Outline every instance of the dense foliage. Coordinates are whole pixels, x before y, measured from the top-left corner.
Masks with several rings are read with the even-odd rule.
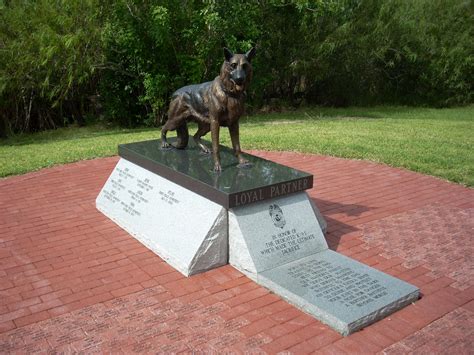
[[[468,0],[264,0],[257,1],[204,0],[56,0],[9,0],[0,2],[0,94],[1,113],[0,133],[37,130],[64,125],[73,122],[84,123],[90,117],[102,117],[106,120],[128,126],[159,124],[165,117],[169,95],[182,85],[213,79],[219,70],[224,45],[236,51],[244,51],[256,44],[258,52],[254,64],[255,75],[249,95],[249,107],[255,109],[264,106],[314,104],[335,106],[384,103],[444,106],[471,103],[473,99],[473,2]]]
[[[11,131],[32,131],[57,127],[73,121],[83,123],[87,114],[92,114],[91,96],[95,94],[98,77],[97,69],[101,62],[103,48],[100,40],[101,26],[98,16],[100,12],[98,1],[91,0],[57,1],[40,0],[36,1],[7,1],[0,10],[0,116],[0,133],[6,134]]]

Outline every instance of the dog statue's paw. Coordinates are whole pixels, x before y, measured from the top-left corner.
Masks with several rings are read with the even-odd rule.
[[[161,150],[168,150],[172,148],[172,146],[168,143],[163,141],[161,144]]]
[[[243,169],[248,169],[252,167],[254,165],[248,161],[248,160],[241,157],[239,157],[239,164],[237,166],[238,168]]]
[[[222,171],[221,164],[218,162],[216,162],[214,166],[214,172],[219,173]]]
[[[202,146],[200,150],[200,153],[203,155],[208,155],[212,152],[211,151],[209,148]]]
[[[236,166],[240,169],[249,169],[253,167],[253,164],[247,161],[246,162],[240,163]]]

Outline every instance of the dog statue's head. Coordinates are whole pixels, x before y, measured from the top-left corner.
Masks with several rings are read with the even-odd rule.
[[[221,78],[224,83],[231,86],[231,92],[240,93],[246,90],[252,78],[253,72],[251,62],[256,53],[256,49],[252,48],[244,54],[233,54],[228,48],[224,48],[224,55],[225,59],[221,71]]]

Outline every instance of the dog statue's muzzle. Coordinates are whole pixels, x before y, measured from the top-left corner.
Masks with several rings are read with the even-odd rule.
[[[236,70],[231,73],[231,77],[232,81],[234,81],[235,84],[240,86],[244,84],[246,78],[246,74],[244,70]]]

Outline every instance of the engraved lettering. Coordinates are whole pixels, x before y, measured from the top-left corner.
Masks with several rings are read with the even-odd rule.
[[[270,236],[270,240],[265,242],[264,248],[258,252],[262,255],[278,254],[281,256],[286,256],[296,252],[305,248],[305,244],[316,238],[315,235],[306,231],[299,231],[295,228],[291,228],[272,235]]]
[[[310,289],[315,292],[315,297],[321,298],[330,303],[336,303],[346,307],[362,307],[374,302],[384,296],[388,295],[388,289],[384,286],[376,279],[365,273],[356,272],[348,267],[336,266],[327,261],[317,260],[306,261],[288,269],[288,275],[294,278],[302,287]]]
[[[234,206],[239,206],[260,201],[264,199],[264,194],[262,189],[258,189],[260,190],[249,191],[234,195]]]

